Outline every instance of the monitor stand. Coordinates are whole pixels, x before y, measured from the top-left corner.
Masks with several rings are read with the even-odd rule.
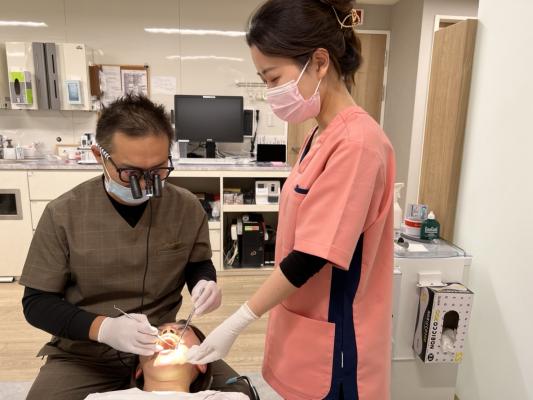
[[[216,142],[212,140],[208,139],[206,142],[206,158],[216,158]]]

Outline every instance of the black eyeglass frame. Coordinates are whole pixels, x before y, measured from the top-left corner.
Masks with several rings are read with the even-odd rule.
[[[104,160],[109,160],[117,172],[121,181],[125,183],[130,183],[130,178],[131,174],[127,175],[127,177],[125,180],[122,173],[125,171],[134,171],[138,173],[132,176],[138,179],[149,177],[153,182],[153,177],[158,174],[162,182],[169,177],[171,172],[175,169],[172,160],[172,158],[169,154],[168,159],[170,163],[170,166],[153,168],[149,170],[143,170],[139,168],[129,167],[123,167],[119,168],[112,159],[109,155]],[[165,170],[167,175],[163,177],[163,176],[155,171]]]

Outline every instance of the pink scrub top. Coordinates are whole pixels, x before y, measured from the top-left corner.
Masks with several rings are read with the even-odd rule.
[[[382,400],[389,399],[391,352],[392,287],[393,261],[393,196],[395,173],[394,152],[389,140],[378,124],[361,107],[353,106],[344,110],[333,119],[302,159],[302,154],[285,183],[282,191],[276,245],[276,266],[292,251],[296,250],[327,259],[329,263],[292,295],[271,311],[267,330],[263,368],[263,377],[285,399],[311,399],[338,398],[342,395],[345,399]],[[310,133],[302,150],[304,154],[312,137]]]

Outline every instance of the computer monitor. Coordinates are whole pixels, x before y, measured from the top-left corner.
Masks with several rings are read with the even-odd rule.
[[[217,96],[195,95],[175,95],[175,128],[177,140],[188,140],[194,142],[204,142],[208,141],[219,142],[243,142],[244,127],[243,116],[243,96]]]

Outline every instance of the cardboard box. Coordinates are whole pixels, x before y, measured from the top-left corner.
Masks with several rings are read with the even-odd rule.
[[[462,362],[466,336],[468,331],[473,298],[473,292],[461,284],[453,283],[442,287],[423,287],[420,291],[420,298],[413,344],[414,351],[424,363],[458,363]]]

